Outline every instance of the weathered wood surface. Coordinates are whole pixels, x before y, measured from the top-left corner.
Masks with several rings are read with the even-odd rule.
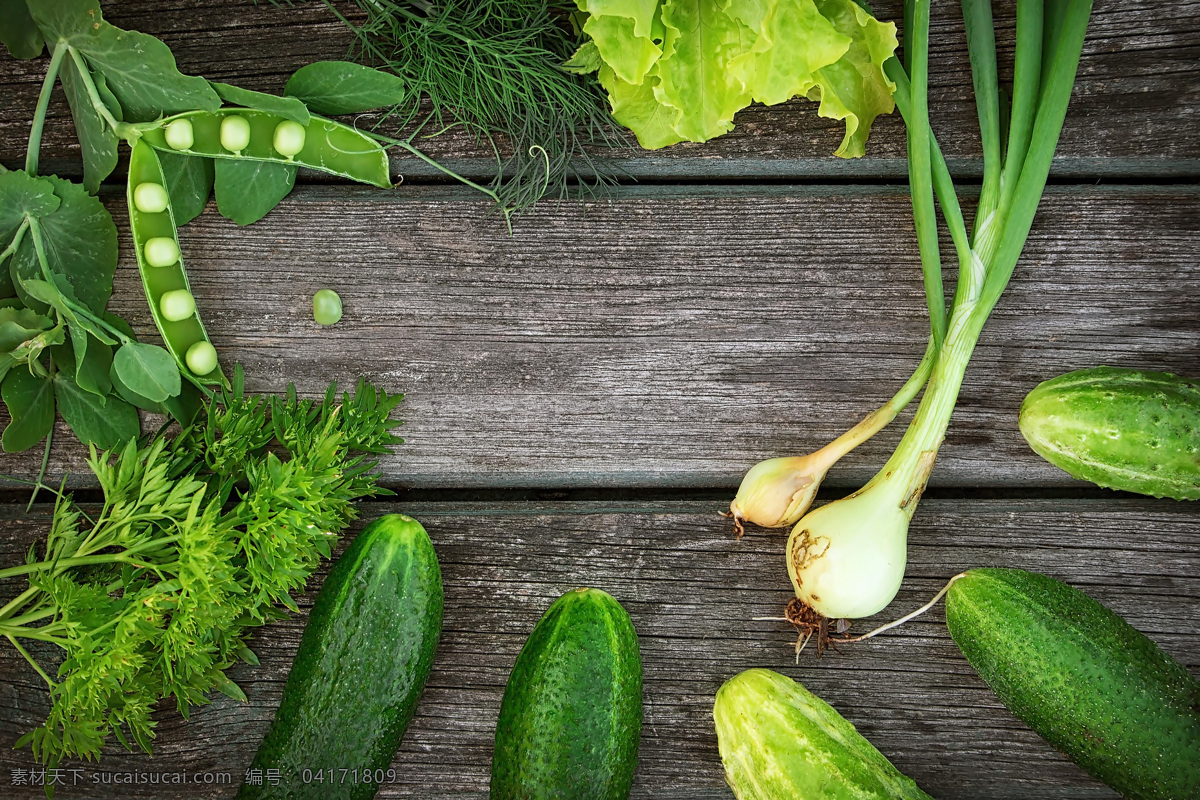
[[[1194,114],[1200,102],[1200,4],[1170,0],[1098,0],[1092,20],[1071,108],[1056,156],[1056,174],[1095,177],[1197,176],[1200,172],[1200,141]],[[172,47],[182,70],[256,89],[280,93],[290,73],[313,60],[344,57],[352,37],[318,2],[285,9],[244,0],[124,0],[105,4],[105,16],[115,24],[157,35]],[[906,175],[903,127],[897,115],[880,120],[866,158],[848,162],[830,156],[842,136],[837,123],[817,118],[812,103],[798,102],[776,108],[754,107],[740,114],[734,132],[702,145],[685,144],[654,152],[623,148],[606,156],[632,177],[901,177]],[[974,174],[980,172],[977,123],[958,2],[942,2],[933,6],[931,103],[936,131],[957,172]],[[29,122],[45,68],[45,60],[18,63],[7,57],[0,61],[0,162],[15,167],[23,162]],[[42,169],[64,175],[79,174],[78,149],[64,99],[58,91],[48,120]],[[493,162],[465,136],[448,136],[428,143],[428,152],[459,170],[476,175],[491,168]],[[1012,57],[1013,2],[997,2],[995,15],[1001,61]],[[431,170],[415,159],[395,157],[394,170],[412,177],[432,175]],[[898,20],[901,2],[884,0],[873,5],[879,19]]]
[[[410,487],[734,487],[747,467],[765,456],[813,451],[876,407],[901,385],[923,352],[928,322],[904,187],[625,187],[608,202],[544,209],[519,221],[511,238],[500,220],[466,189],[410,186],[392,193],[339,187],[300,189],[263,222],[241,229],[210,211],[182,232],[183,252],[204,319],[225,363],[243,362],[251,390],[281,392],[291,380],[307,394],[365,375],[408,398],[401,408],[407,442],[383,463],[387,484]],[[1052,187],[1017,273],[974,356],[933,480],[933,486],[1036,487],[1082,486],[1032,453],[1015,427],[1020,401],[1037,382],[1073,369],[1105,363],[1200,375],[1200,187]],[[881,465],[900,435],[898,425],[847,458],[828,478],[832,489],[859,486]],[[154,333],[126,235],[112,306],[151,338]],[[74,485],[88,484],[82,448],[64,428],[57,435],[50,475],[71,471]],[[322,285],[338,288],[347,312],[339,326],[322,330],[311,319],[310,298]],[[0,473],[33,477],[41,461],[41,450],[2,458]],[[124,226],[121,196],[109,205]]]
[[[645,719],[634,798],[726,798],[711,720],[711,699],[721,683],[743,669],[767,666],[797,678],[840,710],[903,771],[938,798],[1107,798],[1116,796],[1057,754],[1006,711],[962,658],[945,631],[941,607],[890,634],[818,659],[808,650],[794,666],[791,630],[784,624],[751,619],[777,614],[791,593],[782,561],[783,534],[754,529],[737,542],[715,503],[369,504],[365,516],[398,510],[422,518],[439,553],[446,590],[445,627],[429,686],[394,763],[399,782],[383,787],[382,798],[466,798],[486,795],[495,718],[509,670],[529,630],[554,597],[577,584],[595,585],[613,593],[628,609],[638,630],[645,667]],[[1010,566],[1042,571],[1070,582],[1120,613],[1193,671],[1200,669],[1200,528],[1194,508],[1168,501],[1118,500],[953,501],[925,500],[911,528],[909,576],[892,611],[914,609],[958,571],[975,566]],[[173,710],[160,710],[155,758],[112,747],[86,771],[227,771],[238,784],[276,707],[304,620],[303,615],[265,628],[253,642],[261,667],[239,666],[231,673],[250,699],[245,706],[220,696],[183,723]],[[28,752],[9,749],[20,733],[37,723],[47,707],[38,677],[5,642],[0,651],[0,782],[32,764]],[[0,510],[0,563],[11,564],[44,535],[49,513],[44,506],[27,515],[10,505]],[[231,797],[235,790],[193,786],[171,790],[138,786],[119,789],[121,798]],[[67,787],[61,798],[117,796]],[[37,793],[4,786],[4,797],[35,797]],[[0,591],[9,596],[21,586],[11,580]],[[300,601],[307,612],[311,592]]]

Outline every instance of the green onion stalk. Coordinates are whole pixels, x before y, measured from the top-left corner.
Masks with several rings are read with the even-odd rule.
[[[931,341],[920,369],[892,401],[832,445],[804,459],[815,480],[800,490],[810,504],[819,480],[837,457],[887,423],[920,388],[912,386],[928,368],[928,383],[917,411],[891,458],[867,484],[849,496],[806,513],[807,507],[783,508],[778,517],[786,523],[799,516],[787,543],[787,565],[798,602],[789,606],[788,619],[808,625],[812,619],[862,618],[886,608],[899,589],[906,563],[907,532],[949,424],[968,363],[986,321],[1008,283],[1027,238],[1046,183],[1073,86],[1092,5],[1091,0],[1018,0],[1012,108],[1002,110],[990,0],[962,0],[984,156],[984,172],[974,227],[969,236],[951,179],[929,124],[927,100],[929,0],[907,0],[905,11],[905,65],[893,57],[884,67],[896,85],[895,100],[906,122],[914,215],[931,313]],[[941,337],[939,329],[940,272],[932,195],[936,195],[958,259],[958,282]],[[766,488],[778,484],[780,497],[800,481],[779,478],[787,472],[776,468],[772,478],[739,490],[739,500],[771,494]],[[746,476],[772,473],[766,461]]]

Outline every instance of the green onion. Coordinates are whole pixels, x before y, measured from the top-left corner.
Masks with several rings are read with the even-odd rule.
[[[1012,275],[1041,199],[1075,79],[1091,7],[1091,0],[1052,0],[1046,9],[1041,0],[1019,0],[1017,7],[1017,33],[1011,113],[1005,126],[1001,107],[991,7],[986,0],[962,0],[984,152],[984,175],[974,230],[969,238],[953,185],[927,120],[928,0],[908,0],[905,10],[908,76],[898,60],[886,65],[897,85],[896,102],[906,120],[914,215],[931,314],[931,339],[925,362],[931,362],[929,381],[917,413],[890,459],[860,491],[803,515],[792,531],[787,548],[787,564],[798,601],[810,610],[789,610],[788,618],[798,622],[812,618],[811,610],[826,618],[860,618],[879,612],[891,602],[901,583],[905,568],[908,525],[915,511],[948,426],[969,360],[987,319]],[[940,205],[959,259],[958,281],[943,338],[939,338],[940,284],[933,194]],[[815,454],[802,466],[820,477],[848,447],[834,447],[850,434],[829,446],[837,452]],[[756,496],[771,495],[759,485]]]

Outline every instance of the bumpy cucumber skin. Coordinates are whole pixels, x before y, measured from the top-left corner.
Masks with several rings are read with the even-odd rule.
[[[1035,452],[1074,477],[1093,482],[1102,487],[1182,500],[1200,499],[1200,383],[1166,373],[1099,367],[1066,374],[1038,385],[1023,401],[1019,421],[1020,430]]]
[[[1014,569],[975,569],[953,583],[946,599],[946,616],[950,634],[967,659],[1012,712],[1075,763],[1128,798],[1136,800],[1183,800],[1200,798],[1200,683],[1182,666],[1117,615],[1078,590],[1046,576]]]
[[[371,780],[354,782],[339,770],[387,770],[415,708],[430,671],[442,625],[443,591],[439,565],[431,541],[419,521],[395,513],[375,520],[360,533],[332,568],[317,597],[286,684],[280,707],[252,763],[253,768],[280,770],[280,785],[242,786],[238,797],[247,800],[302,800],[306,798],[368,800],[374,796],[379,785]],[[334,781],[303,783],[304,770],[333,769]]]
[[[507,684],[497,724],[490,793],[491,800],[623,800],[629,796],[635,769],[642,717],[642,668],[636,633],[628,614],[614,598],[601,590],[583,588],[569,591],[553,603],[535,627],[519,655]]]
[[[717,693],[713,713],[726,779],[738,800],[931,800],[911,779],[901,773],[837,711],[797,682],[770,670],[750,669],[727,681]]]

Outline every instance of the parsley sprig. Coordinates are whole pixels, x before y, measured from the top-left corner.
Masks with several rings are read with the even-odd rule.
[[[96,758],[110,734],[129,749],[131,739],[149,753],[154,725],[150,715],[159,699],[172,698],[184,717],[214,689],[240,700],[246,697],[224,673],[235,661],[258,662],[247,644],[251,629],[297,609],[293,598],[355,515],[354,500],[388,492],[376,486],[375,455],[401,440],[390,432],[401,423],[389,417],[403,395],[388,395],[364,380],[339,400],[333,384],[320,402],[298,399],[293,388],[283,398],[246,395],[240,367],[230,388],[215,397],[197,421],[171,438],[159,436],[141,446],[132,441],[118,453],[91,452],[88,464],[103,491],[104,503],[95,519],[60,492],[45,545],[31,547],[24,565],[0,570],[0,578],[26,575],[29,587],[0,608],[0,632],[49,684],[52,706],[44,724],[19,739],[45,764],[56,764],[65,756]],[[22,643],[23,639],[53,643],[66,653],[54,676]]]

